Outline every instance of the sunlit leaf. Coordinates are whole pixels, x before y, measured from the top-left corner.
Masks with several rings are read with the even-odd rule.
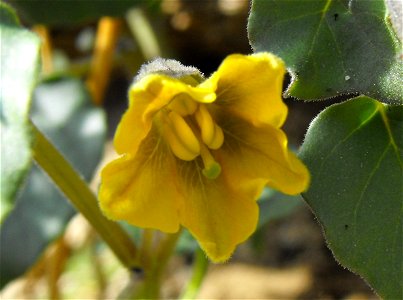
[[[359,93],[371,96],[384,102],[397,103],[403,103],[403,63],[400,56],[401,44],[390,25],[384,1],[380,0],[311,0],[307,1],[295,0],[253,0],[248,26],[250,42],[255,51],[270,51],[283,58],[293,77],[293,81],[287,90],[286,95],[304,99],[322,99],[345,93]]]
[[[35,89],[32,110],[32,118],[37,127],[49,138],[83,176],[87,181],[91,178],[102,154],[106,131],[105,118],[102,109],[94,107],[82,82],[68,77],[44,82]],[[3,224],[0,233],[0,262],[1,286],[16,277],[24,273],[38,258],[47,245],[62,233],[68,221],[75,211],[42,170],[35,166],[30,173],[24,189],[20,194],[15,207]]]
[[[403,185],[403,106],[389,106],[367,97],[361,96],[347,102],[331,106],[322,112],[313,122],[307,133],[300,155],[311,171],[312,182],[309,190],[303,195],[323,226],[329,247],[341,264],[362,276],[383,299],[401,299],[403,288],[402,272],[403,252],[403,231],[402,227]]]
[[[0,30],[1,44],[0,59],[1,63],[0,96],[0,116],[1,146],[1,203],[0,224],[14,205],[15,196],[31,164],[31,149],[32,139],[28,117],[31,100],[31,96],[36,80],[38,74],[39,60],[39,49],[40,43],[38,38],[32,33],[24,29],[20,26],[16,17],[9,7],[0,2]]]

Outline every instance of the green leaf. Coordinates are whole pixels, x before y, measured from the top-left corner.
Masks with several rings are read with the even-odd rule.
[[[148,0],[105,0],[93,2],[95,0],[34,0],[10,0],[10,2],[16,9],[22,19],[31,24],[42,24],[58,26],[65,26],[87,22],[90,22],[104,16],[111,16],[113,17],[124,16],[127,10],[136,5],[145,3],[150,4]]]
[[[40,45],[39,40],[33,33],[21,28],[15,15],[7,5],[0,3],[1,68],[0,92],[0,120],[1,142],[1,203],[0,223],[2,223],[6,215],[10,212],[14,205],[14,201],[16,193],[30,167],[31,159],[31,148],[32,138],[28,118],[32,91],[34,87],[38,73],[39,63],[39,49]]]
[[[71,78],[61,78],[43,82],[36,88],[33,99],[32,116],[33,121],[51,140],[87,181],[90,179],[102,155],[106,132],[105,117],[102,109],[94,107],[82,82]],[[67,223],[75,211],[42,170],[35,166],[30,173],[24,189],[20,194],[15,207],[3,224],[0,233],[0,260],[1,286],[25,272],[28,268],[34,264],[46,246],[63,232]]]
[[[401,44],[389,23],[384,0],[312,0],[308,1],[294,0],[253,0],[252,7],[248,24],[249,40],[255,51],[270,51],[282,58],[291,72],[293,79],[285,94],[306,100],[327,98],[346,93],[356,93],[365,94],[390,103],[403,103],[403,63],[400,57]]]
[[[306,163],[312,175],[312,181],[309,190],[303,195],[323,226],[329,247],[341,264],[364,277],[380,296],[386,299],[402,299],[403,283],[403,252],[402,248],[403,242],[402,218],[403,196],[403,106],[388,106],[367,97],[361,96],[344,103],[334,105],[324,110],[312,123],[301,149],[300,156]]]
[[[12,9],[12,8],[7,5],[3,3],[0,3],[0,24],[3,28],[3,26],[8,26],[15,27],[15,26],[19,27],[20,25],[20,23],[15,13]]]

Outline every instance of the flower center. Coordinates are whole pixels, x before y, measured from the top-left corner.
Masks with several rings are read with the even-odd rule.
[[[221,167],[215,160],[210,150],[216,150],[220,148],[224,141],[224,135],[222,129],[216,124],[207,108],[205,104],[198,103],[186,95],[179,95],[169,104],[163,114],[164,127],[163,128],[163,134],[174,155],[180,159],[187,161],[191,161],[195,159],[200,155],[203,162],[204,168],[202,172],[204,176],[210,179],[214,179],[218,177],[221,171]]]

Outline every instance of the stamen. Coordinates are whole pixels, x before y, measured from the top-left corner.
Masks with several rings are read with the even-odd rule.
[[[211,149],[215,150],[221,147],[224,141],[224,136],[222,130],[214,121],[207,109],[204,105],[199,105],[199,109],[195,113],[195,117],[201,131],[202,139],[205,144]]]
[[[214,126],[214,122],[210,114],[207,109],[204,105],[200,105],[198,110],[196,111],[195,116],[197,122],[201,131],[203,143],[209,144],[212,140],[214,138],[215,130]]]
[[[179,158],[183,160],[188,161],[192,160],[197,157],[200,153],[200,144],[193,132],[189,126],[186,122],[180,115],[175,112],[171,111],[165,121],[164,131],[164,135],[173,153]]]
[[[185,116],[193,114],[196,110],[198,106],[197,102],[192,99],[191,97],[186,94],[180,94],[175,97],[169,105],[168,108],[176,112],[181,116]]]
[[[209,148],[214,150],[218,149],[223,145],[224,139],[224,135],[222,129],[216,123],[215,126],[215,134],[213,140],[208,144],[207,145]]]
[[[221,172],[221,168],[220,164],[216,162],[208,149],[205,145],[201,145],[201,154],[200,152],[203,161],[204,167],[202,171],[202,173],[206,178],[211,179],[215,179],[219,176]]]

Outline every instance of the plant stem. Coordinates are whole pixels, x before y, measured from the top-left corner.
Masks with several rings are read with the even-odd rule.
[[[155,33],[151,25],[151,24],[143,10],[139,8],[133,8],[128,11],[126,16],[126,20],[129,28],[139,46],[140,49],[146,61],[162,55],[161,50],[159,45],[158,38]]]
[[[156,233],[155,230],[154,230],[146,228],[142,230],[142,236],[138,251],[138,255],[137,260],[139,264],[143,269],[144,270],[148,270],[152,268],[152,259],[151,257],[153,249],[152,250],[155,233]]]
[[[53,70],[53,52],[51,38],[49,31],[47,27],[43,25],[37,25],[33,27],[33,31],[37,33],[41,39],[42,42],[41,47],[42,67],[42,71],[46,74],[50,74]]]
[[[121,20],[110,17],[104,17],[99,20],[98,26],[93,57],[87,81],[86,80],[87,86],[92,96],[93,102],[97,105],[101,105],[103,101],[104,95],[109,79],[110,73],[112,68],[113,56],[118,39],[121,24]]]
[[[132,287],[129,288],[129,292],[124,295],[127,299],[160,299],[160,290],[164,271],[169,260],[176,245],[176,243],[181,233],[181,229],[177,233],[171,234],[165,234],[159,244],[155,252],[155,255],[150,254],[151,250],[147,253],[147,257],[152,260],[142,267],[144,267],[144,276],[141,281],[134,283]],[[149,236],[145,238],[148,243],[150,235],[154,235],[158,232],[153,231],[153,234],[148,230],[143,233]],[[142,257],[138,261],[145,261]]]
[[[192,276],[187,286],[185,291],[181,295],[180,299],[194,299],[197,295],[200,289],[201,285],[202,282],[207,272],[209,263],[204,252],[199,248],[198,248],[196,252],[194,265],[193,272]]]
[[[177,233],[171,234],[165,234],[164,238],[161,242],[155,259],[156,265],[154,269],[155,274],[159,277],[161,277],[162,273],[166,266],[170,257],[171,257],[172,253],[175,248],[177,242],[182,230],[180,229]]]
[[[33,131],[36,139],[35,143],[33,156],[36,161],[71,202],[75,207],[89,222],[108,245],[124,266],[130,269],[134,267],[137,249],[131,239],[118,223],[110,221],[103,216],[99,209],[97,199],[86,183],[70,164],[62,155],[32,123]]]

